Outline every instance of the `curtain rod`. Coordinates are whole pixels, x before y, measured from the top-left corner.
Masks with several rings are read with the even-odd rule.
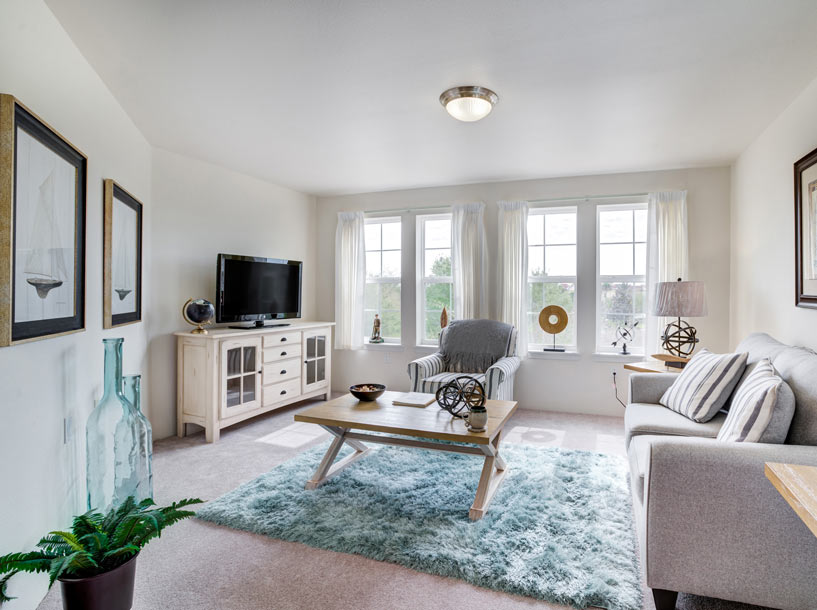
[[[599,199],[631,198],[636,197],[645,197],[650,194],[646,192],[640,193],[623,194],[607,195],[591,195],[572,197],[545,198],[525,200],[530,204],[536,204],[567,201],[589,201]],[[364,214],[410,213],[412,212],[430,210],[444,210],[450,208],[452,205],[438,205],[431,206],[408,208],[401,208],[370,210],[363,210]]]

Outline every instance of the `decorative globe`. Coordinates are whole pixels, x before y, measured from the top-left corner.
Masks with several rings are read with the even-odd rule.
[[[182,309],[183,316],[186,322],[197,327],[191,332],[194,334],[206,334],[207,332],[202,326],[212,324],[215,317],[215,309],[212,303],[204,299],[189,299],[184,305]]]

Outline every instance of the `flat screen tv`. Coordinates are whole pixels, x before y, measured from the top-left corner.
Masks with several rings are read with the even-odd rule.
[[[255,322],[249,326],[241,326],[237,328],[251,328],[265,326],[265,320],[275,320],[301,317],[301,296],[302,262],[298,261],[226,254],[218,254],[217,269],[216,321],[220,323],[239,322]]]

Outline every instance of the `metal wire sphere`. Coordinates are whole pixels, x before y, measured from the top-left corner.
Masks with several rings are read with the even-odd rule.
[[[680,357],[686,357],[692,354],[695,346],[700,340],[696,337],[697,332],[695,328],[685,321],[679,320],[668,324],[662,337],[662,347],[671,354]]]
[[[436,393],[436,399],[439,406],[449,412],[454,417],[463,419],[471,407],[484,405],[485,399],[485,393],[484,388],[480,382],[468,376],[459,376],[439,388]]]

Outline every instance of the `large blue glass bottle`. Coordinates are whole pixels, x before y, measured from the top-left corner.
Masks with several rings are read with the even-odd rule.
[[[138,501],[153,497],[152,466],[152,427],[149,421],[141,409],[141,375],[136,374],[123,376],[123,394],[135,409],[137,429],[136,434],[139,446],[136,465],[137,469],[137,480],[135,497]]]
[[[133,406],[125,397],[122,390],[122,338],[103,339],[105,352],[104,361],[104,383],[103,396],[89,417],[86,427],[87,470],[86,475],[88,503],[88,508],[103,511],[124,501],[128,496],[136,494],[138,482],[137,478],[139,449],[138,430],[138,419]]]

